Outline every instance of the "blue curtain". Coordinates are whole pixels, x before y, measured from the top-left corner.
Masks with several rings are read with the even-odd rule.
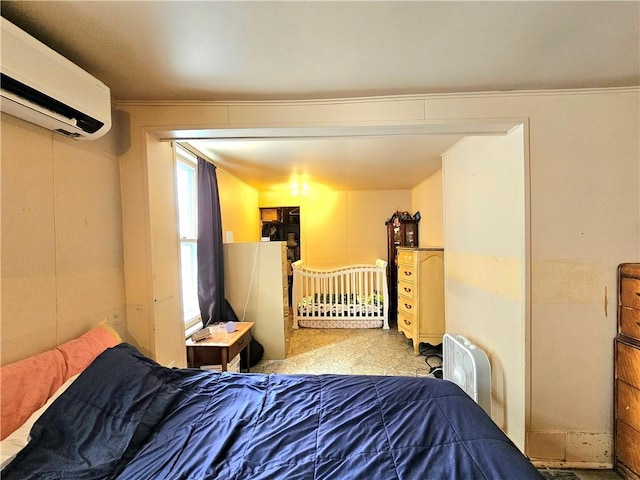
[[[224,265],[223,258],[222,227],[216,169],[214,165],[198,157],[198,226],[197,249],[198,277],[198,296],[203,325],[205,327],[212,323],[224,321],[225,305]]]

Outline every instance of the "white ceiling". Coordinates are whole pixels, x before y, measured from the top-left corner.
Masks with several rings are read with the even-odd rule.
[[[462,137],[458,135],[393,135],[389,136],[316,138],[265,140],[237,140],[209,142],[192,141],[188,142],[214,161],[218,166],[259,189],[288,189],[294,179],[302,189],[304,183],[319,185],[338,190],[410,189],[440,168],[440,154]],[[260,168],[256,168],[255,158],[260,158]]]
[[[2,1],[2,15],[108,84],[116,100],[174,101],[293,100],[405,94],[631,86],[640,85],[640,1],[547,1],[446,1],[273,2],[215,1]],[[213,156],[230,172],[258,187],[264,182],[273,183],[295,171],[319,178],[336,178],[336,172],[343,172],[344,188],[406,188],[416,184],[438,167],[439,155],[460,136],[398,136],[240,142],[219,142],[199,149]],[[403,175],[389,175],[401,168]],[[402,176],[402,183],[391,183]]]

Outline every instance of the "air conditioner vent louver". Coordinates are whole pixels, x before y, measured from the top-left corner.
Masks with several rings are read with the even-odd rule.
[[[456,384],[460,387],[490,415],[491,411],[491,377],[490,364],[486,353],[481,349],[467,340],[464,336],[445,334],[443,338],[443,378]]]
[[[80,134],[73,132],[69,132],[62,129],[55,129],[56,132],[69,137],[73,138],[77,138],[81,136]]]

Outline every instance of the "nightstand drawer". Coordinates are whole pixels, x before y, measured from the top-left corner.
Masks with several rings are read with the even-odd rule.
[[[402,281],[415,282],[415,271],[413,266],[398,265],[398,282]]]
[[[239,353],[247,347],[250,342],[252,338],[251,332],[249,329],[238,341],[229,348],[229,358],[233,358]]]
[[[414,299],[415,297],[414,291],[415,287],[413,283],[403,280],[398,281],[398,291],[399,295],[410,299]]]
[[[627,336],[640,340],[640,310],[628,308],[624,306],[620,306],[619,314],[620,316],[620,333]]]
[[[620,296],[620,301],[621,305],[636,309],[640,309],[640,279],[635,278],[631,278],[621,277]]]

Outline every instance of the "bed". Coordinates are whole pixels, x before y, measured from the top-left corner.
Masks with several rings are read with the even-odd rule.
[[[103,351],[86,369],[66,382],[65,389],[34,421],[28,442],[2,470],[3,480],[68,479],[317,479],[542,479],[531,463],[500,430],[476,403],[453,383],[433,378],[336,375],[294,375],[222,373],[192,369],[173,369],[160,366],[127,343],[119,343]]]
[[[292,295],[293,315],[293,327],[324,328],[389,328],[388,317],[389,302],[388,297],[386,261],[379,259],[373,264],[362,264],[326,269],[308,267],[299,261],[293,263],[293,290]]]

